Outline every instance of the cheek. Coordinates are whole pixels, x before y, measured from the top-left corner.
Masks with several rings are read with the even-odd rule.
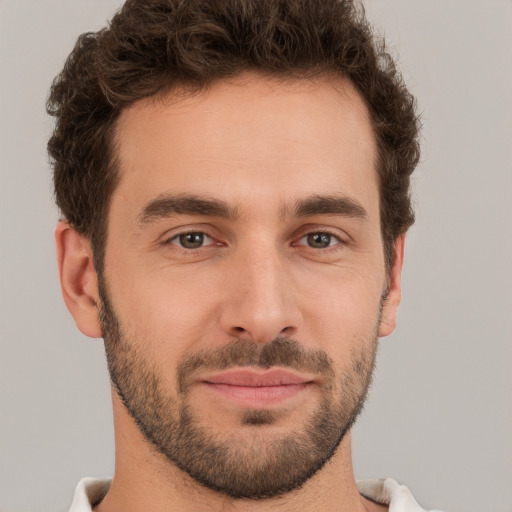
[[[128,338],[161,361],[176,360],[185,353],[207,343],[212,334],[214,321],[216,317],[216,302],[213,290],[215,283],[211,283],[207,286],[196,276],[167,272],[165,270],[141,273],[132,272],[130,281],[117,281],[118,287],[111,286],[112,300],[123,327],[123,331]]]
[[[340,272],[338,276],[331,275],[329,279],[325,280],[323,287],[318,287],[315,291],[310,289],[306,295],[307,302],[304,306],[305,326],[308,332],[308,339],[315,341],[325,350],[329,353],[347,357],[357,346],[375,338],[378,324],[382,291],[382,284],[379,279],[372,278],[359,272]]]

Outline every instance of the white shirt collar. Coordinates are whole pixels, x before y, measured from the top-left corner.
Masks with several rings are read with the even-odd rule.
[[[426,510],[419,506],[408,488],[398,483],[392,478],[377,480],[364,480],[357,483],[358,489],[361,494],[372,501],[389,506],[389,512],[426,512]],[[83,478],[79,483],[75,491],[74,498],[69,512],[92,512],[92,507],[101,501],[108,491],[111,484],[111,480],[107,478]],[[431,512],[440,512],[432,510]]]

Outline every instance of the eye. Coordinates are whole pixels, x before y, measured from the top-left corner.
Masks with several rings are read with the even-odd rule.
[[[336,236],[332,234],[325,232],[314,232],[306,235],[302,237],[299,241],[298,245],[306,245],[309,247],[316,249],[323,249],[331,247],[340,243],[340,239]]]
[[[169,242],[175,245],[177,245],[185,249],[197,249],[213,243],[213,241],[211,237],[202,232],[189,232],[185,233],[182,233],[172,238]]]

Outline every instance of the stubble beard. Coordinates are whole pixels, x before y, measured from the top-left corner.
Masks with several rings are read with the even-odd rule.
[[[256,500],[278,496],[299,488],[328,462],[362,410],[371,382],[377,346],[376,327],[373,336],[361,341],[352,357],[351,363],[341,375],[336,376],[333,362],[325,352],[306,350],[295,340],[288,338],[278,338],[267,344],[257,344],[249,340],[235,340],[217,349],[191,354],[179,363],[177,370],[177,391],[159,375],[152,363],[137,349],[137,345],[123,333],[120,321],[108,299],[106,287],[100,284],[101,309],[100,316],[111,381],[128,412],[147,441],[171,463],[179,468],[204,487],[230,497]],[[237,366],[264,368],[277,366],[320,374],[326,383],[321,389],[321,397],[314,411],[296,430],[269,436],[268,428],[279,422],[279,413],[269,410],[248,410],[239,417],[240,429],[224,433],[213,431],[199,421],[190,400],[190,393],[194,372],[201,369],[219,370]]]

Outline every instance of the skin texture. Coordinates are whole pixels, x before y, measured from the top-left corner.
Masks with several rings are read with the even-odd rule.
[[[378,336],[387,336],[394,328],[399,298],[404,236],[397,238],[395,262],[389,276],[385,269],[380,227],[374,138],[365,105],[348,81],[323,79],[285,83],[251,73],[230,81],[224,81],[193,97],[142,100],[122,113],[115,136],[122,175],[110,206],[103,289],[119,323],[124,346],[132,357],[136,353],[159,383],[161,393],[180,403],[178,368],[189,357],[203,353],[216,354],[234,341],[255,346],[260,352],[277,338],[292,340],[307,353],[322,353],[329,359],[332,380],[320,371],[295,370],[311,383],[307,389],[279,403],[257,408],[271,411],[275,421],[257,425],[242,422],[247,409],[201,384],[214,370],[202,367],[193,376],[186,399],[196,424],[227,445],[233,444],[249,458],[266,457],[268,447],[291,433],[304,432],[308,423],[323,411],[325,398],[347,405],[340,397],[347,389],[342,377],[350,376],[357,381],[363,367],[371,369]],[[214,492],[198,483],[147,442],[114,388],[113,397],[116,438],[116,471],[111,490],[96,510],[108,512],[146,510],[214,511],[307,510],[354,511],[383,509],[361,498],[356,490],[351,461],[350,434],[346,435],[328,463],[298,489],[264,500],[237,499]],[[92,338],[102,336],[100,318],[101,300],[89,242],[63,221],[55,231],[63,296],[81,331]],[[227,211],[209,210],[176,212],[176,199],[185,196],[222,202]],[[181,247],[186,232],[207,234],[195,250]],[[337,212],[310,200],[320,197],[336,198],[346,207]],[[364,398],[368,378],[361,378],[349,395]],[[105,336],[111,366],[120,340]],[[327,247],[317,246],[318,234],[327,234]]]

